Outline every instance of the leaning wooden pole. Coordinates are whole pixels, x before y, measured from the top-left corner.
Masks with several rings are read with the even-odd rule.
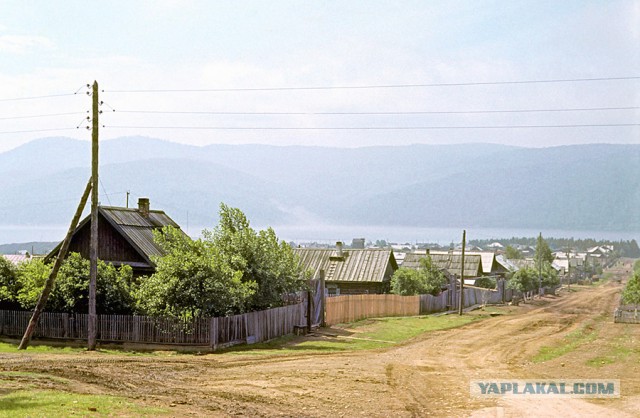
[[[462,242],[461,263],[460,287],[459,301],[458,314],[461,315],[463,314],[464,306],[464,272],[465,267],[464,263],[465,259],[466,232],[467,230],[463,230]]]
[[[94,80],[92,95],[92,156],[92,184],[91,207],[90,249],[90,273],[88,306],[88,337],[87,350],[95,350],[96,344],[96,294],[97,272],[98,246],[98,196],[99,188],[98,184],[99,180],[98,173],[98,155],[99,147],[98,143],[99,113],[98,82]]]
[[[33,333],[37,325],[40,316],[46,304],[48,298],[53,288],[56,277],[68,250],[72,236],[78,224],[79,220],[86,205],[92,186],[92,180],[90,179],[86,187],[74,216],[60,248],[52,269],[37,303],[24,335],[18,348],[22,350],[26,349],[30,342]]]

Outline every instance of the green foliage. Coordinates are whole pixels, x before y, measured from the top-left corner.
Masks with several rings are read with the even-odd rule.
[[[168,315],[185,318],[209,316],[221,316],[253,310],[260,310],[282,305],[284,301],[282,295],[302,289],[306,282],[291,247],[283,241],[279,242],[272,228],[258,232],[251,228],[248,220],[241,210],[221,204],[219,225],[212,231],[203,230],[203,239],[193,241],[179,230],[169,227],[154,236],[167,255],[156,258],[156,273],[142,281],[138,292],[139,310],[150,315]]]
[[[0,255],[0,309],[14,309],[17,301],[17,293],[19,288],[19,284],[17,278],[17,272],[15,266],[8,260],[4,257]]]
[[[47,301],[46,309],[55,312],[82,313],[88,313],[89,260],[84,259],[77,253],[70,253],[61,266],[52,291]],[[134,301],[132,295],[132,271],[129,266],[115,267],[111,264],[98,259],[98,271],[96,287],[96,309],[98,314],[128,314],[133,312]],[[51,270],[51,266],[44,264],[41,260],[37,259],[20,265],[18,272],[20,287],[17,297],[18,301],[23,308],[32,309],[36,304]]]
[[[628,281],[622,294],[622,299],[624,304],[640,305],[640,273],[635,272],[630,280]]]
[[[507,286],[509,288],[517,291],[524,292],[530,291],[538,288],[538,272],[534,269],[530,267],[524,267],[514,273],[508,281]]]
[[[198,240],[194,241],[179,230],[171,227],[165,227],[161,233],[156,233],[155,238],[167,254],[156,259],[157,266],[156,271],[152,276],[142,280],[137,295],[139,310],[153,316],[171,316],[186,319],[208,316],[222,316],[238,311],[255,291],[256,287],[255,283],[242,282],[242,271],[235,270],[225,262],[219,250],[208,241]]]
[[[292,248],[283,241],[279,243],[274,231],[270,228],[257,232],[251,227],[247,218],[241,210],[221,204],[219,225],[212,231],[203,231],[204,239],[218,250],[223,261],[234,270],[242,271],[242,282],[250,286],[257,286],[256,291],[252,294],[247,302],[246,310],[259,310],[283,305],[282,295],[286,293],[295,292],[305,287],[305,281]]]
[[[544,262],[542,268],[542,287],[550,287],[557,286],[560,282],[557,270],[555,270],[549,262]]]
[[[634,273],[640,273],[640,259],[634,262],[633,269]]]
[[[540,263],[546,263],[544,262],[552,263],[554,259],[552,252],[547,242],[543,238],[541,234],[540,234],[537,240],[534,259],[536,263],[536,267],[540,268]]]
[[[394,274],[391,280],[391,289],[392,293],[400,295],[412,295],[429,294],[436,295],[440,292],[442,288],[447,282],[446,278],[442,272],[434,267],[429,256],[420,259],[420,268],[416,270],[405,268],[398,269]]]
[[[505,257],[508,259],[523,259],[523,256],[521,252],[513,246],[507,245],[505,249]]]
[[[490,289],[495,289],[497,285],[496,279],[491,277],[481,277],[475,281],[475,286]]]

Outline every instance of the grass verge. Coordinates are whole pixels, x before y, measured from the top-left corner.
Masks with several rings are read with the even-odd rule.
[[[547,361],[560,357],[573,351],[581,345],[594,340],[597,338],[597,332],[593,324],[588,324],[566,335],[557,345],[551,346],[545,346],[541,347],[537,355],[533,359],[534,364]]]
[[[109,416],[130,417],[166,415],[169,411],[163,409],[136,404],[124,398],[102,395],[77,394],[58,389],[65,387],[68,382],[64,379],[36,373],[16,372],[0,372],[0,416],[5,417],[58,417],[81,416]]]
[[[327,329],[321,329],[314,335],[299,337],[291,335],[275,339],[269,342],[246,346],[237,346],[223,351],[224,355],[251,354],[271,355],[275,354],[285,355],[303,352],[313,353],[351,351],[383,348],[404,342],[424,333],[458,327],[488,316],[487,314],[459,315],[430,316],[398,317],[379,318],[363,320],[347,324],[340,324]]]

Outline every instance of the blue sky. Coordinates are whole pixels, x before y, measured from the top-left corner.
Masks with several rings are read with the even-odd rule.
[[[0,2],[0,99],[5,99],[74,92],[95,79],[104,91],[101,139],[139,134],[192,144],[223,143],[253,143],[352,146],[439,143],[491,142],[522,146],[545,146],[595,142],[640,143],[639,127],[602,127],[527,129],[325,130],[332,127],[478,126],[640,123],[639,109],[608,111],[475,114],[383,115],[204,115],[128,113],[124,110],[216,112],[394,112],[640,107],[640,80],[571,83],[351,90],[178,93],[120,93],[116,90],[245,88],[419,84],[640,76],[640,1],[325,1],[321,2],[265,1],[10,1]],[[23,101],[0,101],[0,153],[40,136],[66,136],[88,140],[88,130],[76,129],[91,104],[85,95]],[[324,128],[319,130],[242,130],[174,129],[175,127],[213,127]],[[74,114],[34,118],[21,118],[55,113]],[[69,128],[61,131],[41,131],[54,128]],[[39,132],[6,133],[31,130]]]

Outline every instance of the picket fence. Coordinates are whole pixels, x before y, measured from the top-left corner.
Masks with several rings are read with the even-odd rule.
[[[258,343],[292,333],[296,327],[307,326],[307,302],[304,298],[301,303],[260,311],[225,317],[205,318],[186,322],[174,319],[119,315],[97,315],[97,340],[103,342],[157,344],[175,344],[197,346],[207,346],[214,350],[239,343]],[[450,285],[450,290],[443,291],[439,295],[401,296],[388,294],[344,295],[325,299],[325,325],[351,322],[368,318],[394,316],[409,316],[457,310],[459,301],[459,290]],[[44,312],[34,333],[35,338],[82,340],[87,340],[88,315]],[[514,295],[512,290],[505,288],[504,281],[499,281],[497,289],[493,290],[468,286],[464,288],[464,308],[481,304],[497,304],[511,301]],[[22,336],[33,312],[17,311],[0,311],[0,335],[17,338]]]
[[[223,317],[206,318],[188,321],[166,318],[156,318],[141,316],[115,315],[97,315],[97,338],[99,342],[170,344],[209,346],[214,349],[245,342],[254,343],[265,341],[294,332],[294,326],[305,323],[305,303],[298,304],[238,315]],[[78,340],[87,340],[88,314],[75,314],[43,312],[33,336],[37,338]],[[0,311],[0,335],[17,338],[22,337],[33,312],[17,311]]]
[[[640,324],[640,305],[620,305],[614,312],[614,323],[623,323]]]

